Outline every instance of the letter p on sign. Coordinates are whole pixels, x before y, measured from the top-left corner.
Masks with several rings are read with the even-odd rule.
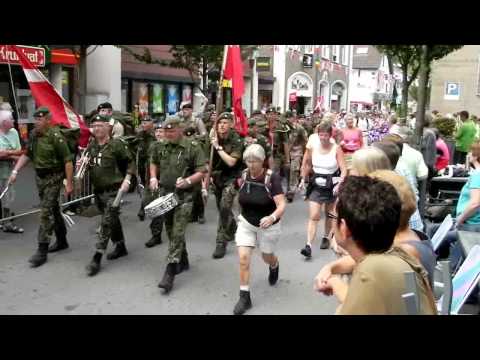
[[[460,94],[460,84],[458,83],[450,82],[446,82],[445,86],[445,90],[444,99],[447,100],[459,100]]]

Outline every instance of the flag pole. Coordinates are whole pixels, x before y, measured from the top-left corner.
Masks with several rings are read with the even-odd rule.
[[[217,138],[217,130],[218,118],[221,114],[221,110],[223,110],[223,83],[224,71],[226,64],[227,55],[228,49],[228,45],[224,45],[222,65],[220,75],[218,88],[217,92],[216,105],[217,116],[213,125],[213,130],[214,138]],[[204,189],[206,189],[208,194],[208,191],[212,172],[213,160],[214,149],[210,142],[210,152],[208,168],[208,172],[205,178]],[[204,203],[207,204],[208,195],[204,199]],[[210,137],[210,134],[206,135]]]
[[[14,102],[15,107],[17,115],[17,122],[20,116],[18,109],[17,101],[16,99],[15,90],[14,86],[12,73],[11,70],[11,65],[8,56],[9,45],[7,45],[7,56],[6,56],[8,64],[9,70],[10,79],[12,90]]]

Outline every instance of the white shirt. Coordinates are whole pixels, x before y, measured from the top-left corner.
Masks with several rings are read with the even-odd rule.
[[[321,146],[320,140],[318,134],[312,134],[309,138],[307,143],[306,148],[311,150],[312,154],[312,164],[314,172],[318,174],[332,174],[336,172],[339,168],[336,156],[337,145],[336,145],[334,140],[330,138],[330,142],[332,145],[331,151],[327,154],[323,154],[320,152]]]
[[[409,146],[408,144],[404,143],[403,146],[402,154],[399,160],[406,166],[412,175],[418,179],[425,179],[428,175],[428,168],[425,163],[422,153],[415,149]]]

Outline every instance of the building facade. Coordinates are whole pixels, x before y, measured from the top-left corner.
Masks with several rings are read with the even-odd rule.
[[[464,47],[433,63],[431,73],[431,85],[430,110],[437,110],[442,114],[452,114],[459,111],[466,110],[473,114],[480,116],[480,45],[465,45]]]
[[[361,111],[370,110],[374,108],[378,110],[386,110],[390,105],[393,99],[397,104],[401,100],[398,96],[399,92],[401,75],[396,67],[392,64],[392,73],[391,75],[387,57],[379,52],[373,45],[354,45],[352,59],[352,71],[350,75],[350,106],[353,111]],[[394,93],[394,87],[397,89]]]

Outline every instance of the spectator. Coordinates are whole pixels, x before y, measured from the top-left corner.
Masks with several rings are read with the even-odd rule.
[[[444,141],[440,136],[439,130],[437,129],[433,129],[436,137],[437,158],[435,166],[435,168],[437,172],[446,168],[449,164],[450,159],[450,155],[448,147]]]
[[[433,286],[436,257],[431,244],[428,238],[425,234],[410,229],[408,225],[409,219],[415,210],[416,206],[415,197],[408,184],[405,179],[394,172],[389,170],[377,170],[369,175],[370,177],[387,182],[394,187],[401,201],[401,209],[399,226],[395,235],[393,245],[401,248],[411,256],[417,259],[427,272],[430,286]],[[341,275],[352,274],[356,263],[351,256],[346,256],[330,263],[324,266],[317,276],[316,280],[319,284],[326,282],[332,274]]]
[[[346,128],[342,130],[342,140],[340,144],[344,153],[347,170],[351,170],[351,162],[353,153],[363,147],[363,135],[362,131],[358,128],[354,126],[354,117],[350,114],[346,116]]]
[[[478,165],[478,161],[474,160],[480,158],[480,140],[472,144],[471,151],[468,155],[467,160],[468,158],[467,164],[468,162],[468,170],[480,170],[480,166]]]
[[[0,201],[0,218],[6,218],[12,215],[10,208],[15,199],[15,192],[14,185],[8,183],[9,176],[12,172],[14,163],[22,153],[19,136],[17,130],[13,127],[14,121],[11,110],[0,110],[0,193],[2,193],[8,186],[9,188]],[[2,224],[0,224],[0,228],[5,232],[16,233],[23,233],[24,229],[13,224],[13,220]]]
[[[372,147],[368,147],[370,148],[361,149],[356,152],[353,156],[352,161],[352,168],[351,175],[360,176],[365,176],[377,170],[386,169],[391,169],[392,167],[388,158],[382,150]]]
[[[400,135],[392,134],[387,134],[382,140],[387,141],[393,142],[399,147],[401,154],[399,161],[404,164],[399,167],[405,167],[409,170],[412,175],[414,175],[417,181],[425,179],[428,177],[428,168],[425,163],[423,157],[422,153],[408,145],[408,143],[404,141]]]
[[[429,173],[428,176],[428,181],[433,177],[435,173],[436,153],[436,139],[434,131],[430,127],[431,121],[431,117],[429,114],[425,114],[423,134],[421,142],[421,149],[426,166],[427,165]]]
[[[324,208],[325,219],[324,234],[320,248],[326,250],[329,246],[329,237],[331,226],[331,220],[327,218],[326,214],[332,210],[335,197],[338,186],[346,175],[346,169],[344,159],[344,155],[341,147],[331,140],[332,134],[332,126],[330,122],[326,121],[322,121],[317,128],[317,133],[312,134],[307,143],[302,165],[300,188],[305,188],[306,179],[309,178],[306,194],[309,201],[309,217],[307,233],[307,245],[300,251],[307,259],[311,259],[311,247],[316,235],[318,222],[320,221],[322,209]],[[310,175],[313,170],[313,176]]]
[[[266,156],[263,147],[257,143],[248,146],[243,155],[247,168],[243,172],[242,177],[239,181],[239,202],[241,209],[235,239],[238,251],[240,266],[240,297],[234,309],[234,314],[238,315],[242,314],[252,306],[249,288],[251,254],[257,243],[262,253],[262,258],[269,266],[269,273],[268,282],[273,286],[277,282],[279,273],[279,264],[278,259],[274,252],[281,233],[281,227],[280,220],[284,212],[286,202],[281,183],[281,177],[277,174],[272,174],[271,170],[267,170],[264,165]]]
[[[462,253],[458,243],[458,235],[457,230],[463,230],[467,231],[480,232],[480,145],[480,141],[472,145],[472,153],[471,160],[474,170],[472,170],[466,184],[463,187],[456,208],[456,219],[454,227],[447,235],[443,243],[437,251],[440,258],[444,258],[450,256],[451,267],[455,269],[462,259]],[[439,228],[439,223],[430,228],[430,234],[432,234]]]
[[[454,164],[465,164],[466,160],[466,156],[469,151],[471,146],[475,140],[477,130],[474,123],[469,117],[469,113],[466,111],[460,111],[460,119],[462,123],[457,132],[455,137],[456,139],[456,146],[454,158]]]
[[[436,314],[436,306],[426,272],[417,260],[398,247],[391,249],[400,223],[401,201],[394,187],[388,183],[368,177],[359,177],[351,176],[346,179],[340,190],[335,214],[330,215],[335,221],[335,236],[340,246],[346,250],[356,264],[352,276],[350,285],[345,284],[337,275],[330,276],[325,279],[316,279],[315,288],[326,295],[334,294],[342,305],[337,314],[352,315],[356,314],[369,315],[377,314],[390,315],[406,314],[406,307],[402,296],[407,292],[404,274],[413,270],[417,284],[420,314]]]
[[[404,165],[404,164],[398,161],[400,157],[400,149],[395,143],[387,141],[383,141],[372,144],[373,146],[383,151],[389,160],[391,165],[390,170],[394,170],[398,174],[406,179],[410,185],[412,190],[416,197],[417,204],[418,206],[419,193],[416,179]],[[411,229],[419,231],[423,231],[424,227],[418,208],[417,208],[411,217],[409,222]]]

